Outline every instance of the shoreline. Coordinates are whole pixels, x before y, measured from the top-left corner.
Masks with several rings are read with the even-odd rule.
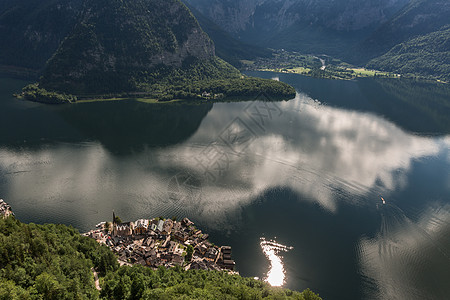
[[[265,96],[265,92],[261,92],[260,94],[251,96],[230,96],[221,98],[211,99],[174,99],[165,101],[161,101],[157,99],[153,98],[135,97],[122,97],[100,98],[93,98],[79,99],[75,101],[71,102],[61,103],[48,103],[40,101],[35,101],[28,99],[24,96],[20,94],[13,94],[14,97],[20,100],[46,104],[56,105],[67,104],[79,104],[94,103],[109,102],[132,101],[148,104],[181,104],[196,105],[210,103],[244,102],[249,101],[267,101],[267,99],[271,99],[268,101],[288,101],[295,98],[295,94],[293,97],[271,97]],[[259,99],[261,95],[261,99]]]

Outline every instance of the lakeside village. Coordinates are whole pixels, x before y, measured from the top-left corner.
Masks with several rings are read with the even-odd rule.
[[[208,235],[195,227],[193,222],[186,218],[181,220],[156,218],[150,219],[140,219],[134,222],[123,223],[113,214],[113,222],[102,222],[98,224],[96,229],[82,234],[108,246],[118,256],[118,262],[123,265],[141,264],[155,269],[161,266],[167,267],[180,266],[186,270],[191,269],[196,269],[226,271],[230,273],[238,273],[234,271],[235,262],[231,259],[231,246],[216,246],[208,241]],[[0,198],[0,217],[5,218],[14,215],[10,205]]]
[[[96,229],[83,234],[94,239],[98,242],[106,245],[116,254],[121,265],[139,264],[153,268],[163,267],[182,266],[185,270],[196,269],[226,271],[233,274],[235,263],[231,258],[231,246],[216,246],[208,241],[208,235],[195,227],[193,222],[186,218],[181,220],[156,218],[150,219],[140,219],[134,222],[123,223],[113,214],[113,222],[102,222],[98,224]]]

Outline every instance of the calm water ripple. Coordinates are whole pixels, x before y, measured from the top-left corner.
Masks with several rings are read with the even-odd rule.
[[[447,88],[440,86],[418,86],[411,82],[370,80],[346,82],[308,78],[296,75],[257,73],[261,77],[275,77],[294,85],[298,92],[294,100],[278,102],[251,101],[236,103],[150,105],[133,101],[50,106],[15,100],[10,95],[24,85],[23,81],[0,78],[0,196],[11,204],[17,217],[24,222],[69,224],[85,232],[103,220],[110,220],[113,209],[124,221],[145,217],[166,216],[188,217],[209,233],[214,244],[230,244],[241,275],[268,279],[269,283],[299,290],[311,288],[327,299],[450,299],[450,253],[450,117]],[[255,111],[268,112],[263,121],[255,115]],[[261,236],[278,238],[274,240],[260,240]],[[380,196],[387,200],[384,206],[380,200]]]

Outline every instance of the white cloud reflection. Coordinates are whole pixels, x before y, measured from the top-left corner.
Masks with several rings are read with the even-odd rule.
[[[63,205],[65,209],[109,214],[112,209],[122,209],[132,216],[145,214],[152,215],[177,212],[194,216],[207,222],[211,227],[228,224],[227,216],[248,205],[259,195],[272,188],[286,187],[295,191],[305,199],[313,200],[332,213],[337,210],[336,195],[338,191],[362,197],[375,188],[388,192],[404,185],[406,176],[413,160],[426,156],[433,156],[450,146],[449,138],[433,138],[416,136],[405,132],[386,120],[374,115],[323,106],[303,95],[298,95],[293,101],[277,103],[284,113],[267,121],[262,129],[256,126],[243,111],[248,103],[216,104],[203,121],[197,132],[187,142],[168,148],[147,150],[142,153],[120,159],[111,155],[98,143],[75,145],[58,145],[35,151],[20,151],[0,150],[0,167],[5,173],[6,182],[2,197],[35,203],[39,203],[39,209]],[[217,150],[226,154],[229,164],[217,178],[215,182],[206,181],[202,174],[204,170],[196,159],[205,155],[201,152],[213,141],[217,140],[223,129],[238,116],[257,135],[240,154],[233,153],[222,141],[215,144]],[[193,185],[179,185],[177,192],[184,197],[171,197],[171,178],[177,174],[190,174]],[[360,201],[353,197],[347,201]]]

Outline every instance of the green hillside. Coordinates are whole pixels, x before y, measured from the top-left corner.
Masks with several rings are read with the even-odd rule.
[[[94,277],[90,268],[94,267],[103,274],[118,269],[118,264],[113,253],[105,246],[101,246],[94,240],[81,236],[75,229],[66,226],[50,224],[46,225],[24,224],[11,217],[4,219],[0,217],[0,299],[96,299],[100,295],[94,286]]]
[[[156,271],[142,267],[119,267],[114,254],[105,246],[101,246],[94,240],[80,235],[75,229],[62,225],[49,224],[45,225],[27,224],[21,223],[13,217],[0,218],[0,299],[14,300],[19,299],[44,299],[48,300],[59,299],[116,299],[120,300],[149,299],[306,299],[321,299],[308,289],[302,293],[285,289],[273,288],[263,282],[222,272],[193,270],[185,271],[181,268],[167,269],[161,268]],[[95,288],[92,268],[99,272],[102,291]]]
[[[397,45],[385,54],[372,60],[367,64],[367,68],[399,73],[404,74],[418,75],[428,77],[432,77],[449,82],[450,80],[450,25],[441,30],[417,37]]]
[[[392,47],[416,37],[425,35],[439,30],[444,26],[448,25],[450,21],[450,2],[446,0],[411,0],[409,4],[407,5],[389,20],[377,29],[352,51],[345,57],[352,62],[359,63],[366,63],[371,59],[382,55],[389,51]]]

